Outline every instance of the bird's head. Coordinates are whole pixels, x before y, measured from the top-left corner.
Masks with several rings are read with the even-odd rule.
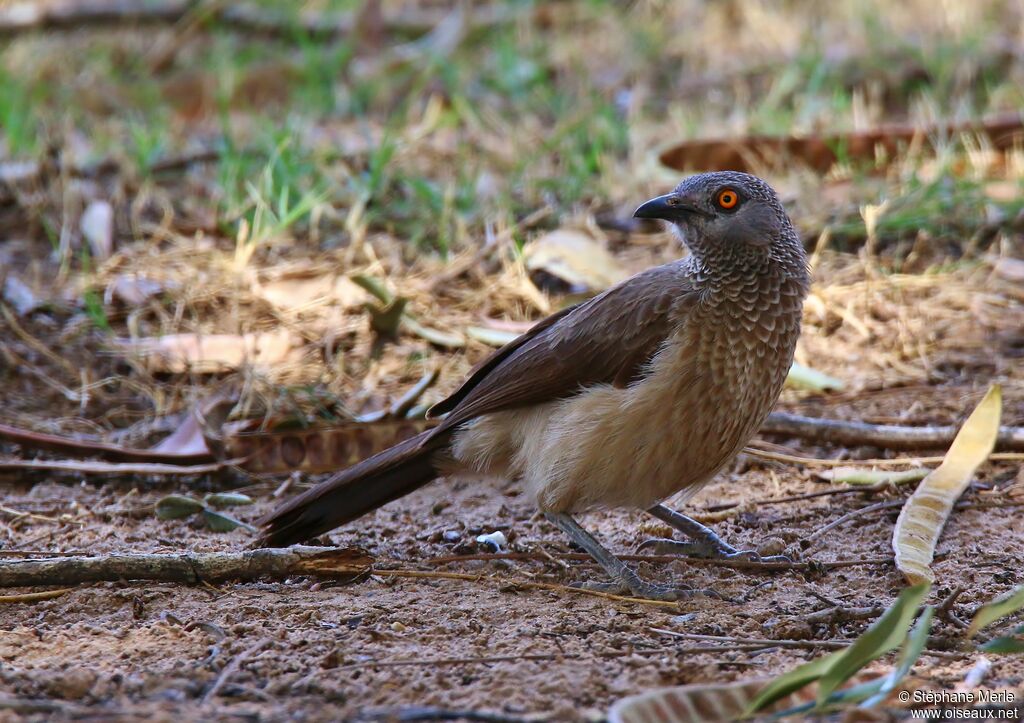
[[[738,172],[713,172],[692,176],[681,182],[671,193],[651,199],[635,210],[634,217],[666,220],[673,224],[684,242],[696,256],[703,258],[716,257],[745,257],[767,255],[772,251],[788,250],[799,241],[775,191],[766,183],[755,176]]]

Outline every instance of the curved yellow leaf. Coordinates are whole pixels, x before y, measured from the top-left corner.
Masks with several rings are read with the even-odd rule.
[[[994,447],[998,433],[1001,413],[1001,388],[994,384],[963,425],[946,454],[941,465],[926,477],[903,507],[894,530],[893,545],[897,567],[911,584],[934,581],[934,575],[930,567],[937,541],[955,503],[971,481],[975,471],[987,458]]]
[[[755,679],[724,683],[693,684],[684,686],[656,689],[621,699],[614,704],[608,714],[608,723],[685,723],[695,721],[706,723],[723,723],[740,720],[751,703],[771,681],[767,679]],[[803,704],[811,704],[814,700],[813,690],[805,689],[797,692],[791,691],[776,700],[760,714],[764,714]]]

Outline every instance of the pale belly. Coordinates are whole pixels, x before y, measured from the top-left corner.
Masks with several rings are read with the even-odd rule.
[[[518,479],[542,511],[567,512],[597,507],[623,507],[646,508],[678,492],[694,493],[736,455],[760,424],[778,394],[774,380],[752,375],[716,379],[687,365],[665,361],[664,368],[655,367],[645,381],[625,389],[602,385],[593,387],[573,397],[524,410],[504,411],[480,417],[457,434],[453,448],[456,459],[478,473]]]

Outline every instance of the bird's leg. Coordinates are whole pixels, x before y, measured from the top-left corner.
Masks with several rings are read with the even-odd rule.
[[[635,596],[647,599],[662,600],[677,600],[695,594],[693,590],[658,585],[644,580],[601,544],[569,515],[564,513],[545,513],[547,518],[561,530],[574,542],[591,555],[612,578],[614,582],[613,591],[627,591]],[[608,591],[608,585],[591,586],[587,587]]]
[[[699,558],[722,559],[738,559],[768,562],[788,562],[790,558],[780,555],[762,557],[752,550],[739,550],[723,540],[710,528],[692,519],[661,504],[657,504],[647,510],[650,514],[666,523],[690,538],[691,542],[684,542],[662,538],[646,540],[640,545],[640,549],[650,549],[659,554],[681,554]]]

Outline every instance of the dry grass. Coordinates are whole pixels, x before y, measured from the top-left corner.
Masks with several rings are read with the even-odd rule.
[[[0,420],[43,431],[145,445],[166,433],[196,400],[231,385],[244,393],[236,415],[356,413],[382,408],[434,366],[442,369],[437,394],[450,389],[491,347],[469,337],[462,349],[445,349],[407,331],[383,341],[372,330],[354,274],[380,279],[422,324],[457,334],[472,326],[537,320],[569,298],[525,267],[523,248],[552,228],[582,228],[631,273],[680,253],[670,235],[630,224],[634,204],[678,182],[677,174],[657,165],[657,150],[682,139],[757,132],[804,134],[864,129],[880,122],[975,118],[1024,108],[1021,6],[1012,2],[639,2],[510,3],[516,18],[483,28],[442,2],[384,2],[384,18],[423,9],[456,29],[454,36],[419,39],[393,31],[331,40],[257,37],[225,27],[124,27],[16,35],[0,44],[0,166],[7,176],[29,162],[39,171],[0,186],[0,281],[6,311],[0,325]],[[958,422],[991,380],[1003,382],[1006,424],[1024,425],[1024,300],[1020,279],[996,268],[1000,260],[1022,258],[1022,153],[994,154],[967,137],[942,140],[937,158],[916,148],[874,169],[841,163],[824,180],[797,166],[765,169],[813,251],[814,279],[797,360],[846,381],[844,393],[785,392],[784,406],[822,415],[914,424]],[[92,515],[111,525],[100,546],[144,544],[178,535],[174,545],[232,545],[148,519],[125,516],[127,488],[78,490],[82,503],[62,518],[64,487],[47,483],[11,502],[53,518],[0,521],[0,546],[75,549],[88,542]],[[189,333],[237,335],[285,331],[295,352],[275,365],[248,364],[226,374],[163,373],[118,352],[117,342]],[[453,490],[480,527],[507,521],[535,537],[545,532],[513,494],[478,506],[471,491]],[[661,663],[658,674],[620,671],[625,683],[581,682],[580,704],[596,708],[636,686],[692,679]],[[754,465],[729,476],[765,487],[764,494],[799,493],[818,483],[790,467]],[[399,557],[420,544],[447,551],[430,533],[463,521],[456,515],[421,533],[370,534],[368,541]],[[795,539],[826,518],[832,508],[785,507],[770,523]],[[115,219],[110,249],[84,238],[80,222],[87,208],[109,201]],[[733,655],[728,666],[702,657],[708,676],[740,676],[752,662]],[[348,714],[381,697],[359,686],[336,710]],[[780,625],[768,602],[755,602],[750,624]],[[424,582],[401,598],[426,617],[417,600],[437,589]],[[303,2],[306,12],[348,10],[357,3]],[[1020,471],[1007,464],[988,471],[987,481],[1005,483]],[[474,609],[479,593],[452,594],[445,604]],[[417,497],[405,514],[446,515]],[[620,545],[634,541],[613,518],[603,519]],[[742,503],[744,487],[722,485],[715,493]],[[13,280],[37,302],[20,312]],[[743,507],[730,517],[740,531],[753,513]],[[382,653],[393,631],[363,643]],[[971,592],[977,600],[997,586],[986,578]],[[379,603],[370,594],[356,603],[362,615]],[[935,675],[947,684],[962,671],[948,667]],[[811,446],[802,453],[832,457],[838,451]],[[946,572],[969,569],[969,559],[955,558]],[[767,667],[784,670],[795,659],[782,656]],[[852,456],[879,456],[878,450],[838,450]],[[276,666],[262,652],[250,667]],[[315,607],[315,591],[302,591],[303,605]],[[454,692],[446,701],[479,703]]]

